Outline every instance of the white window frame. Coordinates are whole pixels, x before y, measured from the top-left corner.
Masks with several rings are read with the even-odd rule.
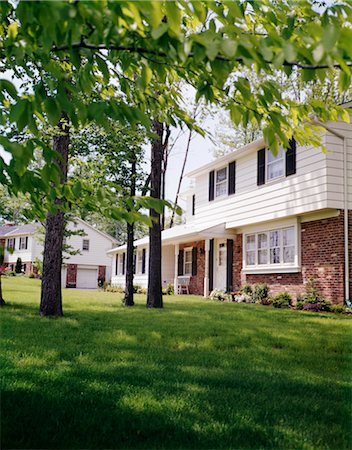
[[[228,167],[226,166],[223,167],[217,170],[215,170],[215,178],[214,182],[215,186],[214,185],[215,193],[215,198],[219,198],[224,196],[228,194]],[[226,174],[226,178],[223,180],[219,182],[217,180],[218,171],[219,172],[223,170],[225,170]],[[225,190],[223,193],[219,194],[217,194],[217,187],[221,185],[223,185],[225,186]]]
[[[183,275],[187,276],[191,276],[192,274],[192,251],[193,247],[186,247],[188,248],[184,248],[183,268]],[[190,254],[190,261],[187,261],[186,254]],[[186,269],[187,266],[187,271]]]
[[[124,256],[123,258],[124,253],[119,253],[118,256],[119,254],[118,258],[119,256],[118,265],[118,275],[123,275],[123,262],[124,262],[123,260]]]
[[[90,245],[90,240],[88,239],[83,239],[82,242],[82,251],[89,251]],[[88,248],[85,248],[85,243],[88,243]]]
[[[138,250],[137,252],[137,256],[136,265],[137,263],[136,272],[138,274],[142,274],[143,255],[143,250]]]
[[[285,177],[285,150],[280,146],[278,151],[278,155],[276,156],[274,160],[269,162],[269,155],[274,156],[269,148],[266,149],[266,151],[265,178],[267,183]],[[282,174],[279,175],[274,177],[269,178],[269,167],[274,164],[281,161],[282,167]]]
[[[243,267],[242,271],[245,273],[279,273],[300,272],[300,250],[299,227],[297,223],[292,223],[264,229],[255,230],[243,234]],[[270,263],[270,232],[280,231],[280,263]],[[255,250],[251,250],[255,252],[255,264],[247,264],[247,236],[255,236]],[[294,257],[292,262],[283,262],[284,251],[284,247],[294,247]],[[293,229],[293,244],[284,246],[283,243],[283,239],[284,231],[288,229]],[[267,246],[260,249],[258,245],[259,238],[257,237],[262,234],[267,234]],[[259,264],[259,251],[266,249],[267,255],[266,263]]]
[[[15,250],[15,238],[8,238],[7,241],[7,245],[6,247],[8,251],[10,250],[12,250],[10,251]]]
[[[19,250],[27,250],[28,248],[28,243],[26,247],[26,242],[28,242],[27,237],[20,237],[19,242]]]

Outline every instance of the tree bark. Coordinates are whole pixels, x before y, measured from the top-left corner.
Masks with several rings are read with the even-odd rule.
[[[134,276],[134,239],[134,224],[127,223],[127,239],[126,262],[126,268],[125,295],[124,302],[125,306],[133,306],[134,304],[133,282]],[[132,198],[136,195],[136,160],[134,157],[131,161],[131,183],[130,194]]]
[[[1,281],[2,277],[0,273],[0,307],[5,305],[6,304],[5,301],[3,297],[2,290],[2,279]]]
[[[43,261],[43,267],[41,291],[40,316],[63,316],[62,303],[61,278],[62,258],[62,250],[64,231],[65,226],[64,213],[59,209],[62,202],[61,198],[56,198],[54,202],[58,209],[58,212],[51,212],[47,213]],[[66,183],[67,177],[69,140],[69,133],[68,118],[64,112],[58,125],[58,133],[53,139],[53,148],[58,153],[56,163],[60,171],[60,182],[62,186]]]
[[[162,251],[161,253],[161,219],[160,215],[153,207],[150,211],[150,216],[152,220],[152,225],[149,232],[149,259],[148,284],[147,307],[152,308],[163,308],[162,287],[161,262]],[[160,199],[161,193],[161,184],[162,162],[164,147],[163,142],[164,125],[156,120],[153,123],[153,130],[157,137],[153,140],[151,148],[151,173],[150,196],[156,199]]]

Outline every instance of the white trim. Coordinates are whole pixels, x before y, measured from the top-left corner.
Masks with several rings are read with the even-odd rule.
[[[193,263],[192,253],[193,247],[187,247],[183,249],[184,254],[183,257],[183,273],[182,277],[189,276],[189,277],[192,276],[192,261]],[[191,264],[190,268],[190,272],[187,272],[186,274],[186,253],[190,253],[191,255],[191,261],[189,262],[187,262],[187,264]]]
[[[248,274],[261,274],[282,273],[297,273],[301,271],[301,267],[297,266],[291,266],[289,267],[265,267],[261,268],[257,267],[243,269],[241,273]]]

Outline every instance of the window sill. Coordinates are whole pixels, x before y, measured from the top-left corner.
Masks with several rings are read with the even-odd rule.
[[[278,267],[260,267],[246,268],[242,269],[242,273],[247,274],[262,274],[283,273],[297,273],[301,272],[301,268],[297,266],[282,266]]]

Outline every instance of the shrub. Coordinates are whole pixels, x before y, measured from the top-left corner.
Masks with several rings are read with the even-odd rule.
[[[270,297],[266,298],[268,299],[264,299],[260,301],[260,304],[265,305],[271,305],[273,303],[273,299]]]
[[[133,293],[140,293],[138,292],[142,289],[140,285],[133,285]]]
[[[346,309],[344,305],[338,304],[332,304],[330,307],[330,311],[336,313],[341,313],[345,312]]]
[[[165,290],[165,294],[168,295],[173,295],[174,293],[174,288],[173,284],[169,283],[166,287]]]
[[[303,307],[305,303],[304,301],[300,300],[297,299],[296,308],[298,310],[303,310]]]
[[[7,271],[4,273],[8,276],[16,276],[16,273],[13,271]]]
[[[321,298],[321,300],[319,302],[321,311],[330,312],[331,312],[332,303],[329,301],[323,298]]]
[[[260,302],[267,299],[268,298],[269,288],[267,284],[265,283],[260,283],[253,286],[253,297],[254,301],[256,301]]]
[[[105,283],[105,277],[99,277],[98,280],[98,286],[99,288],[103,288]]]
[[[242,294],[236,295],[234,297],[234,301],[238,303],[254,303],[253,299],[251,295],[244,293],[240,293]]]
[[[18,257],[16,262],[15,269],[16,274],[20,274],[22,271],[22,261],[20,257]]]
[[[321,306],[320,303],[305,303],[303,306],[303,310],[306,311],[319,312],[321,310]]]
[[[34,279],[36,277],[34,273],[32,272],[29,273],[29,278]]]
[[[123,294],[124,292],[124,288],[123,288],[119,286],[115,286],[107,285],[104,290],[107,292],[119,293]]]
[[[253,292],[252,286],[248,284],[244,284],[246,285],[243,285],[240,291],[242,294],[246,294],[247,295],[252,296]]]
[[[282,292],[275,296],[272,303],[275,308],[287,308],[291,307],[292,303],[292,298],[290,294],[286,292]]]
[[[213,300],[224,301],[231,301],[232,299],[231,295],[227,294],[224,290],[216,289],[211,292],[209,297]]]

